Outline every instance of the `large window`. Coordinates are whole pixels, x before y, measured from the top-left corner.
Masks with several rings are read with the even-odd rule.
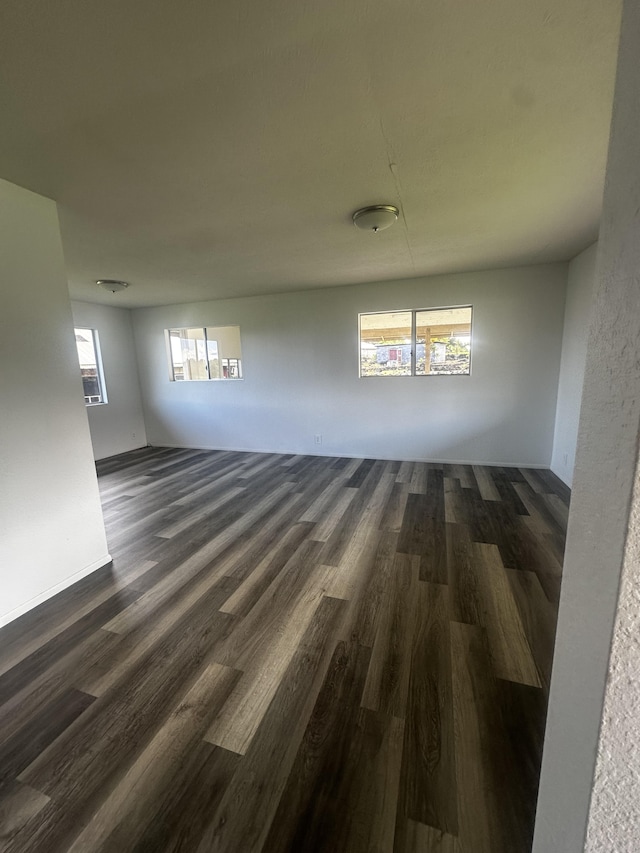
[[[225,380],[242,379],[242,362],[239,326],[225,326],[223,327],[189,328],[170,329],[166,331],[169,351],[170,378],[174,381],[217,380]]]
[[[97,332],[93,329],[75,328],[75,339],[83,384],[85,401],[87,405],[107,403],[106,390],[103,375]]]
[[[359,314],[360,377],[384,376],[468,375],[470,371],[472,307],[458,307]]]

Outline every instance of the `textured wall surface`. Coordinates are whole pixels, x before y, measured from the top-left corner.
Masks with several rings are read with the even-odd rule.
[[[609,156],[596,268],[596,286],[589,341],[564,571],[534,843],[534,853],[582,853],[585,841],[613,632],[631,508],[640,426],[640,165],[637,154],[640,149],[640,63],[640,1],[628,0],[624,8]],[[606,784],[613,784],[615,766],[616,789],[607,808],[600,809],[591,824],[592,849],[608,853],[628,850],[622,827],[617,840],[618,803],[629,798],[627,769],[633,760],[626,752],[624,728],[609,727],[612,743],[602,746],[610,758]],[[608,709],[612,718],[627,715],[628,704],[616,709],[615,701]],[[636,675],[626,690],[636,691]]]
[[[637,469],[618,610],[605,701],[605,710],[600,739],[589,822],[586,850],[590,853],[636,853],[640,848],[640,725],[640,470]]]

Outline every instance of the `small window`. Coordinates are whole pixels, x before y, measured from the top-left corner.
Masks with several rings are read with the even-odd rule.
[[[416,366],[416,375],[468,375],[470,371],[471,343],[471,307],[432,309],[415,312]]]
[[[470,375],[472,307],[467,306],[432,309],[359,314],[360,364],[360,377],[382,376]]]
[[[102,404],[107,402],[106,391],[101,362],[97,331],[93,329],[74,328],[74,330],[86,405]]]
[[[412,325],[412,311],[360,314],[360,376],[372,376],[411,375]]]
[[[242,378],[242,366],[240,336],[239,326],[223,326],[225,327],[185,328],[167,330],[169,350],[170,377],[172,381],[225,380]]]

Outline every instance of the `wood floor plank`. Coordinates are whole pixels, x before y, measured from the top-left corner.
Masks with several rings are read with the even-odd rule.
[[[37,620],[28,636],[24,631],[16,636],[12,642],[7,639],[0,650],[0,676],[68,629],[76,622],[113,596],[118,590],[128,585],[143,575],[157,563],[153,561],[143,560],[128,566],[118,567],[117,571],[111,566],[104,576],[104,582],[89,586],[83,596],[83,590],[78,590],[73,602],[73,607],[70,609],[65,596],[61,596],[59,617],[48,621]],[[56,613],[58,602],[51,601],[50,612]]]
[[[134,757],[144,744],[144,737],[150,738],[161,723],[176,691],[189,682],[206,662],[211,651],[233,626],[234,617],[217,612],[212,613],[211,603],[215,597],[207,595],[154,646],[124,677],[101,696],[37,759],[20,776],[21,780],[46,793],[60,797],[69,796],[72,791],[77,797],[81,787],[83,796],[87,797],[121,768],[123,763]],[[117,737],[118,749],[113,751],[113,739]]]
[[[27,824],[49,803],[49,797],[20,782],[13,780],[0,787],[0,849],[4,849]]]
[[[102,667],[88,671],[81,681],[82,689],[94,696],[101,696],[137,667],[178,626],[205,601],[209,602],[214,612],[218,611],[220,606],[236,588],[237,582],[219,572],[213,571],[204,575],[199,583],[190,588],[172,606],[149,611],[155,617],[151,620],[141,619],[136,622],[135,630],[128,621],[124,641],[117,646],[111,656],[111,666],[106,670]],[[228,614],[227,623],[230,627],[235,620]],[[106,630],[113,631],[112,622],[104,626]]]
[[[452,835],[458,834],[458,814],[452,691],[451,646],[449,624],[448,587],[421,583],[417,592],[417,613],[416,628],[412,644],[412,664],[405,728],[403,759],[403,774],[398,816],[399,825],[410,819]]]
[[[371,564],[362,563],[362,572],[360,594],[352,603],[350,617],[344,627],[352,637],[356,637],[360,644],[369,647],[373,646],[378,628],[379,620],[386,605],[386,599],[392,582],[398,537],[396,533],[384,532],[377,541],[377,546]]]
[[[461,507],[460,496],[461,488],[459,480],[451,478],[445,477],[443,481],[444,489],[445,515],[445,523],[464,523],[464,510],[461,511]]]
[[[353,637],[337,644],[281,798],[264,847],[271,852],[295,850],[328,850],[338,833],[341,824],[347,817],[340,789],[347,760],[352,748],[354,732],[370,658],[371,650],[361,645]]]
[[[332,739],[336,751],[323,762],[315,760],[304,748],[302,756],[313,765],[306,768],[305,780],[309,786],[290,800],[288,787],[283,794],[280,810],[276,814],[263,849],[271,851],[310,850],[342,850],[354,853],[382,853],[393,849],[400,768],[403,721],[361,707],[348,725],[348,737]],[[331,772],[338,757],[341,763]],[[295,768],[291,773],[298,778]],[[288,819],[290,813],[295,820]]]
[[[445,516],[444,501],[444,488],[441,500],[437,500],[433,495],[425,495],[409,494],[408,497],[400,535],[398,550],[402,553],[416,554],[421,555],[428,552],[433,534],[434,521],[444,523]],[[440,472],[429,472],[434,475]]]
[[[13,736],[0,744],[0,784],[16,777],[25,769],[93,703],[94,697],[76,690],[72,689],[55,698],[36,716],[26,722]]]
[[[396,482],[400,484],[405,484],[408,486],[411,482],[412,474],[413,476],[414,463],[409,461],[402,461],[398,472],[396,476]]]
[[[251,612],[226,645],[222,645],[215,658],[242,670],[244,674],[227,703],[204,736],[207,741],[240,754],[245,754],[266,714],[291,661],[295,656],[302,638],[315,617],[335,571],[334,567],[317,567],[314,574],[292,582],[292,576],[283,574],[277,594],[262,603],[259,611]],[[287,594],[288,602],[284,603],[283,594]]]
[[[496,843],[497,809],[495,793],[491,784],[491,777],[483,757],[485,750],[493,748],[486,735],[486,715],[493,712],[491,693],[489,687],[489,663],[487,659],[481,629],[475,626],[452,622],[450,626],[451,642],[453,702],[459,836],[463,839],[473,839],[473,847],[469,846],[476,853],[499,853],[499,847]]]
[[[266,838],[331,658],[331,638],[344,614],[346,603],[337,599],[324,598],[285,673],[268,711],[241,764],[232,779],[195,853],[238,850],[261,850]]]
[[[155,531],[155,535],[159,537],[169,539],[182,532],[195,523],[199,522],[227,505],[244,492],[244,486],[236,486],[226,490],[215,499],[207,501],[204,507],[200,506],[188,513],[180,512],[179,517],[174,521],[165,526]]]
[[[477,625],[481,624],[481,613],[482,607],[478,585],[476,564],[477,560],[469,529],[464,524],[446,524],[447,569],[448,584],[450,589],[449,600],[451,617],[454,621]]]
[[[197,847],[212,815],[216,811],[233,776],[242,760],[240,756],[204,742],[194,746],[191,752],[175,773],[171,784],[157,800],[157,812],[148,824],[134,845],[125,842],[120,849],[130,850],[135,853],[192,853]]]
[[[440,830],[408,819],[396,836],[394,853],[462,853],[458,838]]]
[[[400,532],[410,486],[406,484],[395,482],[392,488],[379,525],[382,530],[394,532]]]
[[[390,584],[386,591],[384,610],[378,616],[378,624],[362,700],[362,707],[402,719],[406,718],[407,698],[412,659],[412,645],[416,619],[418,615],[416,606],[419,592],[419,558],[397,554],[390,576]]]
[[[212,717],[220,710],[240,675],[238,671],[213,663],[208,665],[194,683],[180,699],[160,729],[70,846],[69,853],[84,853],[88,850],[102,849],[107,845],[113,849],[120,849],[125,845],[135,845],[147,825],[156,814],[158,801],[172,783],[173,777],[192,747],[200,740]]]
[[[68,652],[92,634],[108,620],[128,607],[140,597],[140,593],[130,588],[114,591],[105,601],[72,623],[58,634],[42,645],[6,672],[0,678],[0,703],[5,702],[48,669]]]
[[[557,608],[547,598],[536,573],[507,569],[506,574],[518,608],[526,635],[542,682],[548,691],[550,684],[557,616]]]
[[[299,518],[299,522],[315,522],[324,519],[328,508],[332,508],[335,504],[340,502],[340,498],[353,498],[358,491],[354,488],[349,488],[345,486],[343,481],[339,479],[337,482],[333,482],[328,485],[305,512]],[[351,500],[346,500],[344,503],[345,508]]]
[[[224,612],[232,613],[241,616],[247,615],[265,593],[308,538],[315,527],[313,523],[298,522],[289,529],[279,541],[279,547],[274,551],[268,550],[265,556],[255,567],[234,592],[223,604],[220,609]],[[314,550],[313,546],[309,546],[312,554]]]
[[[477,560],[477,569],[476,573],[478,596],[481,603],[480,623],[485,629],[494,672],[497,677],[540,688],[541,683],[535,663],[509,583],[497,547],[476,542],[472,548]]]
[[[500,501],[501,497],[491,476],[490,471],[486,466],[475,466],[474,464],[473,469],[478,489],[483,500]]]
[[[414,464],[409,485],[409,492],[413,494],[427,494],[428,474],[428,470],[425,463],[416,462]]]

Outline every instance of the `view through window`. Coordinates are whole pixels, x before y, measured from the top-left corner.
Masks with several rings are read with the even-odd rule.
[[[106,393],[99,353],[97,331],[93,329],[74,328],[75,337],[84,391],[85,403],[89,405],[107,403]]]
[[[173,381],[218,380],[242,379],[242,363],[239,326],[224,326],[222,327],[184,328],[167,330],[170,360],[170,376]]]
[[[360,377],[384,376],[468,375],[470,371],[472,307],[467,306],[443,308],[369,313],[359,314],[360,364]]]

